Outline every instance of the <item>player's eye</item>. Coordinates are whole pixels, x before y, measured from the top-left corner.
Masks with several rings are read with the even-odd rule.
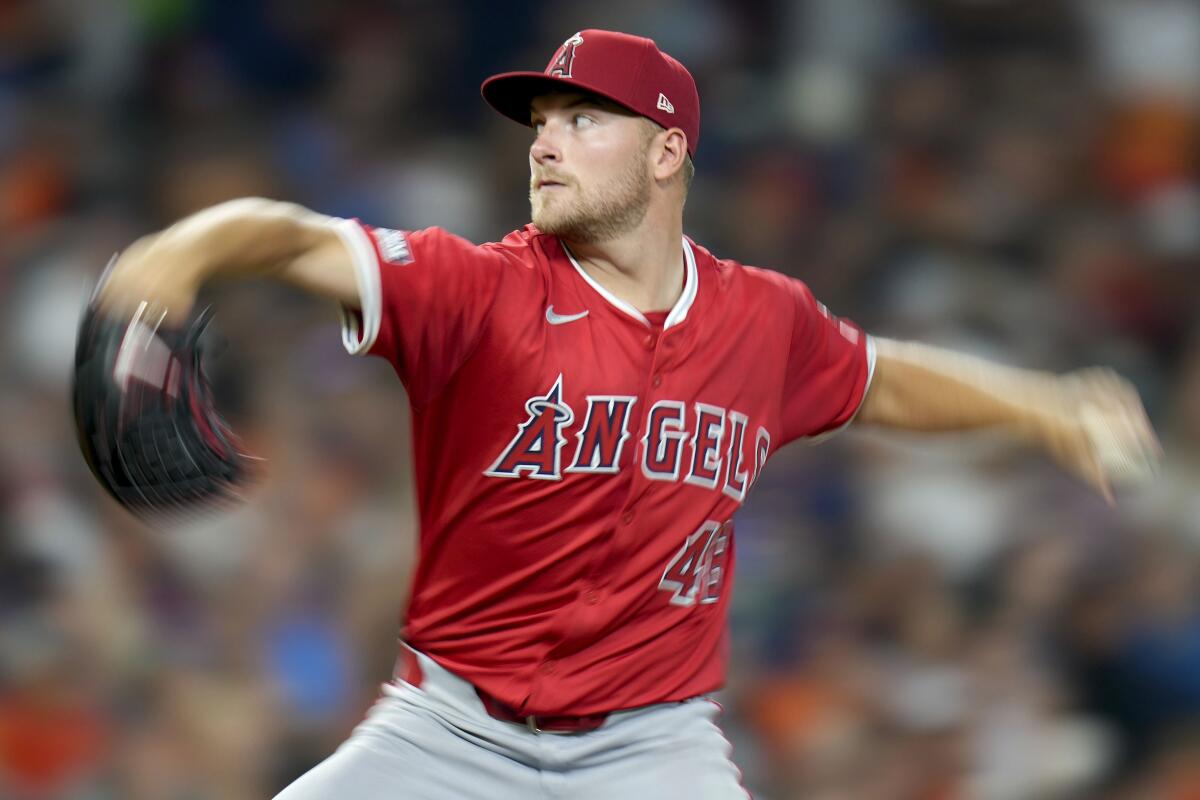
[[[587,127],[595,124],[595,120],[586,114],[578,113],[573,116],[572,121],[576,127]]]

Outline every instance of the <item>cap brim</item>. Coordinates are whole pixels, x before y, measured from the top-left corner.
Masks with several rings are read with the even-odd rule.
[[[526,126],[531,126],[531,102],[537,96],[554,91],[572,90],[591,93],[604,98],[624,108],[628,106],[599,89],[578,80],[548,76],[540,72],[509,72],[492,76],[484,81],[481,87],[481,95],[490,106],[503,115]]]

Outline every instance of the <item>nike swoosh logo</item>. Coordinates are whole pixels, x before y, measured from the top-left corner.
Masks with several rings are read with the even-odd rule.
[[[546,308],[546,321],[553,325],[559,325],[575,321],[587,316],[589,312],[585,310],[576,314],[564,315],[555,314],[552,304]]]

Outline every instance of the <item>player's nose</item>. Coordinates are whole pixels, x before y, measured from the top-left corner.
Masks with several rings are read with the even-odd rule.
[[[530,159],[539,164],[561,162],[561,151],[548,133],[549,126],[543,126],[542,130],[538,132],[530,149]]]

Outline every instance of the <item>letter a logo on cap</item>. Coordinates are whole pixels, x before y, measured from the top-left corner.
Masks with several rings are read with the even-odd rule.
[[[572,68],[576,48],[583,43],[582,35],[578,32],[565,41],[547,72],[547,75],[568,78],[572,78]]]

